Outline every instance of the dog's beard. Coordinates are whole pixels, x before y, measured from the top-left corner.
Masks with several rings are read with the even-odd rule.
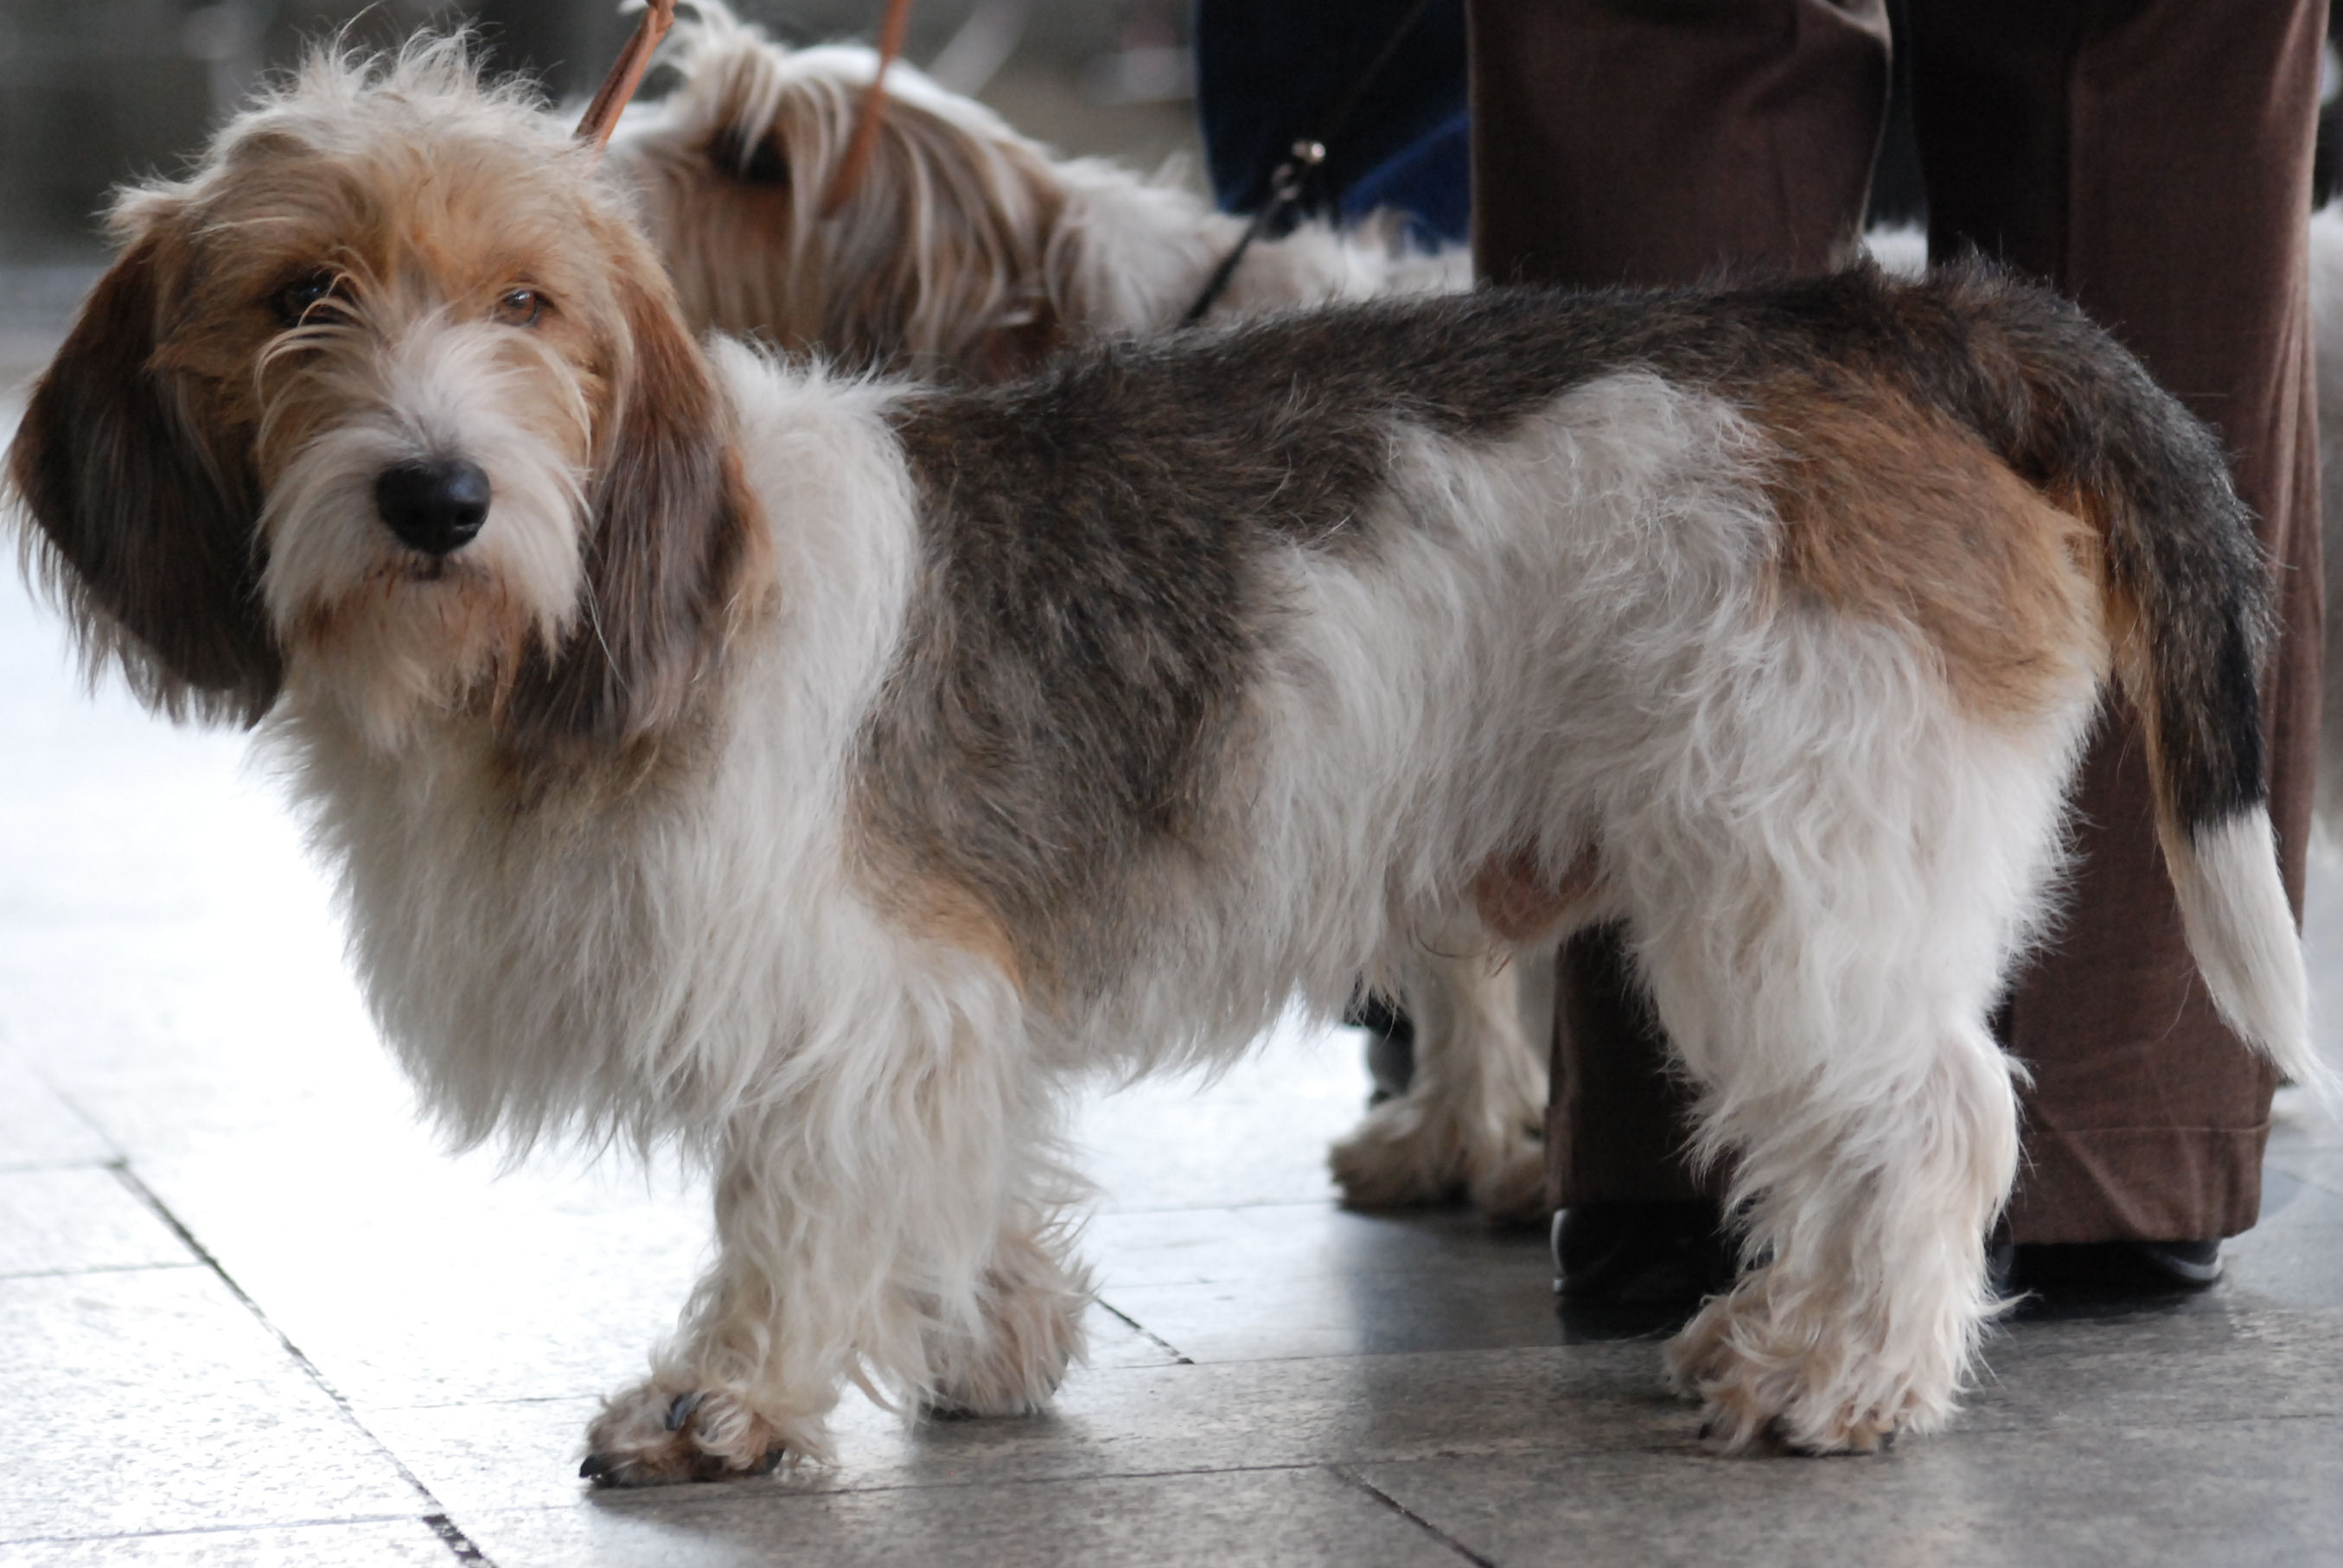
[[[348,358],[332,350],[289,379],[271,409],[286,408],[278,427],[304,427],[291,457],[271,480],[260,526],[270,554],[261,584],[269,618],[287,658],[288,688],[307,704],[336,712],[374,749],[397,750],[428,717],[488,703],[514,672],[532,638],[555,645],[580,611],[582,473],[562,448],[585,449],[586,413],[565,371],[499,358],[483,334],[457,329],[417,334],[392,347]],[[460,458],[478,464],[489,477],[491,507],[478,537],[442,557],[406,548],[378,517],[374,491],[378,475],[401,461]],[[321,422],[311,409],[335,409]]]

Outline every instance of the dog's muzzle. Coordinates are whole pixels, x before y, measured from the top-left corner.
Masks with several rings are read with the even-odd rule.
[[[488,476],[478,465],[460,459],[434,459],[400,463],[383,471],[376,480],[375,494],[378,515],[397,538],[411,548],[433,556],[445,556],[470,541],[481,529],[489,510],[492,488]]]

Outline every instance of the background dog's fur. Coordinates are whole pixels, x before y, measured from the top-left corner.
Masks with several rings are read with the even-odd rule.
[[[35,394],[8,462],[28,538],[96,660],[123,665],[158,709],[257,715],[344,875],[356,961],[386,1034],[449,1122],[471,1137],[598,1130],[683,1142],[713,1166],[719,1250],[674,1340],[592,1425],[588,1473],[618,1483],[737,1473],[822,1450],[822,1418],[844,1383],[976,1413],[1032,1407],[1077,1353],[1084,1276],[1069,1251],[1052,1119],[1071,1074],[1226,1058],[1292,1001],[1336,1009],[1355,979],[1619,915],[1700,1105],[1702,1152],[1731,1156],[1749,1269],[1669,1352],[1722,1444],[1857,1450],[1946,1418],[1989,1313],[1982,1238],[2016,1168],[2011,1070],[1983,1025],[2006,964],[2046,913],[2066,781],[2110,668],[2147,714],[2167,859],[2210,990],[2244,1035],[2309,1082],[2303,979],[2262,805],[2255,671],[2268,585],[2213,441],[2109,341],[2049,297],[1977,271],[1897,286],[1869,272],[1740,293],[1493,294],[1360,307],[1070,357],[1040,379],[949,394],[696,347],[614,184],[519,92],[481,88],[460,45],[439,41],[378,65],[324,59],[226,128],[195,175],[126,196],[116,216],[125,253]],[[407,548],[376,517],[368,492],[391,465],[463,455],[516,503],[460,548]]]
[[[682,81],[664,100],[629,110],[611,145],[611,160],[637,183],[644,221],[667,261],[691,323],[820,353],[845,366],[877,365],[929,377],[990,379],[1030,369],[1069,341],[1161,331],[1178,322],[1246,226],[1171,178],[1146,178],[1106,158],[1059,159],[972,100],[943,90],[905,64],[891,66],[877,151],[845,207],[827,220],[817,213],[877,64],[873,51],[856,45],[784,49],[711,2],[679,21],[669,55]],[[1316,220],[1252,247],[1212,317],[1222,321],[1295,304],[1462,286],[1470,263],[1458,247],[1430,256],[1410,249],[1394,222],[1345,229]]]

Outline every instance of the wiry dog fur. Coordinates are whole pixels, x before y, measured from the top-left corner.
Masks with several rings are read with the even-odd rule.
[[[860,45],[782,48],[709,0],[679,21],[669,49],[682,83],[661,102],[629,110],[611,145],[611,162],[637,183],[643,220],[669,267],[687,318],[698,327],[821,352],[841,365],[877,365],[930,378],[993,379],[1031,368],[1070,341],[1159,331],[1175,325],[1245,226],[1170,179],[1147,179],[1106,158],[1057,158],[973,100],[945,91],[905,64],[891,66],[876,153],[843,208],[826,220],[818,212],[878,61]],[[1316,220],[1251,250],[1212,318],[1222,321],[1282,306],[1459,286],[1470,277],[1463,252],[1414,253],[1383,222],[1347,231]]]
[[[323,61],[225,130],[195,176],[124,199],[121,257],[35,392],[9,461],[31,541],[91,649],[164,710],[259,716],[343,872],[356,963],[386,1034],[450,1123],[474,1138],[594,1128],[682,1141],[713,1167],[719,1251],[673,1340],[591,1425],[587,1472],[612,1483],[733,1474],[812,1454],[842,1383],[977,1413],[1034,1406],[1077,1352],[1084,1274],[1069,1251],[1052,1118],[1075,1074],[1227,1059],[1292,1002],[1332,1010],[1359,975],[1621,917],[1715,1156],[1729,1156],[1747,1267],[1669,1351],[1720,1444],[1854,1450],[1946,1418],[1990,1312],[1982,1244],[2016,1160],[2011,1070],[1984,1023],[2007,963],[2044,915],[2076,754],[2110,669],[2146,714],[2166,850],[2210,991],[2244,1036],[2308,1081],[2304,981],[2264,811],[2256,679],[2268,589],[2215,444],[2110,341],[2046,295],[1978,271],[1900,286],[1873,273],[1734,292],[1481,295],[1353,307],[1071,357],[1041,378],[958,394],[850,380],[688,339],[656,261],[584,153],[443,41],[375,68]],[[469,542],[413,547],[369,494],[390,467],[461,456],[486,470],[495,500]]]
[[[2328,607],[2343,606],[2343,206],[2332,203],[2311,214],[2308,227],[2308,276],[2311,339],[2316,372],[2320,484],[2319,515],[2324,600]],[[2324,616],[2319,732],[2313,842],[2330,860],[2343,854],[2343,612]],[[1865,250],[1885,269],[1900,276],[1920,277],[1927,267],[1926,236],[1916,226],[1875,228],[1865,236]]]
[[[1173,329],[1243,226],[1184,189],[1101,159],[1057,160],[979,105],[898,65],[879,154],[842,211],[824,220],[818,208],[877,62],[866,47],[788,50],[704,0],[678,26],[671,57],[681,82],[662,103],[630,112],[612,146],[612,161],[632,179],[688,317],[698,326],[933,378],[985,383],[1032,369],[1047,353],[1081,342]],[[1332,1151],[1332,1169],[1351,1203],[1384,1208],[1467,1195],[1481,1211],[1508,1221],[1544,1221],[1547,1211],[1541,1125],[1547,1094],[1544,1030],[1530,1021],[1544,985],[1516,994],[1523,974],[1551,967],[1543,949],[1504,965],[1426,948],[1384,982],[1403,997],[1414,1021],[1414,1072],[1408,1091],[1382,1104]],[[1316,220],[1251,249],[1212,317],[1217,322],[1328,300],[1462,288],[1471,280],[1463,251],[1412,255],[1378,225],[1350,232]]]

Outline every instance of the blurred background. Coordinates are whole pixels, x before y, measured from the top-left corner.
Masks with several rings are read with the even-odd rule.
[[[105,256],[97,219],[109,188],[137,176],[175,173],[265,72],[291,64],[309,41],[340,35],[367,45],[393,43],[422,25],[471,21],[488,43],[495,65],[529,71],[561,100],[588,96],[635,23],[613,0],[483,0],[471,5],[408,0],[0,0],[0,381],[12,384],[37,367]],[[956,89],[985,98],[1021,129],[1071,152],[1113,152],[1151,169],[1177,156],[1195,166],[1187,0],[920,0],[913,9],[907,56]],[[882,0],[736,0],[734,10],[790,44],[874,35]]]
[[[0,0],[0,262],[85,262],[97,248],[93,216],[109,186],[143,173],[171,172],[267,70],[292,63],[308,41],[342,35],[362,45],[391,44],[423,25],[470,20],[489,43],[495,65],[528,71],[564,100],[588,95],[634,23],[612,0],[485,0],[470,5],[403,0]],[[927,0],[913,8],[908,55],[957,88],[997,102],[1020,126],[1161,156],[1190,145],[1186,0]],[[791,44],[871,35],[879,0],[743,0],[734,9]]]
[[[608,0],[0,0],[0,401],[44,361],[104,259],[97,217],[111,187],[146,175],[175,173],[266,72],[290,65],[310,41],[343,37],[358,45],[392,45],[423,25],[470,22],[488,44],[492,64],[533,74],[558,100],[581,101],[598,81],[634,22]],[[913,8],[907,55],[952,89],[981,97],[1021,130],[1068,153],[1109,153],[1152,171],[1172,162],[1201,186],[1203,163],[1195,126],[1191,22],[1198,0],[920,0]],[[872,35],[884,0],[734,0],[738,13],[792,45]],[[1907,114],[1897,92],[1877,167],[1871,214],[1874,223],[1919,223],[1926,214]],[[2328,199],[2338,169],[2338,55],[2329,45],[2316,198]],[[1899,31],[1907,0],[1888,0]],[[1340,16],[1321,4],[1294,9]],[[1362,29],[1380,13],[1363,5]],[[664,90],[655,73],[644,95]],[[2343,28],[2343,5],[2329,24]]]

